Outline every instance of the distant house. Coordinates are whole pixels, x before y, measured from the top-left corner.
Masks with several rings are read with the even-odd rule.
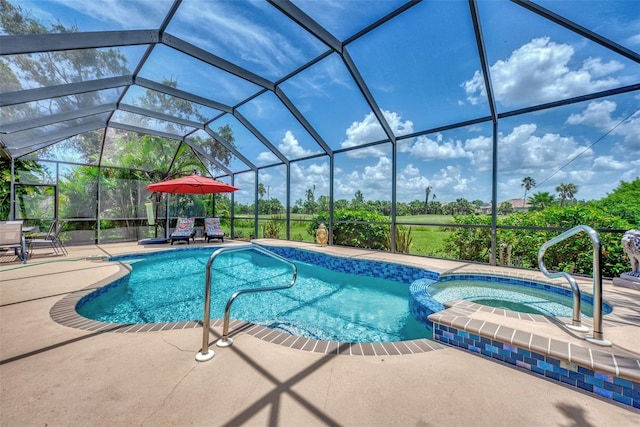
[[[514,212],[527,212],[531,206],[528,201],[524,203],[522,198],[514,198],[516,199],[511,199],[499,202],[497,206],[499,207],[503,203],[509,203],[512,205]],[[481,212],[484,214],[491,214],[491,204],[485,204],[480,207]]]

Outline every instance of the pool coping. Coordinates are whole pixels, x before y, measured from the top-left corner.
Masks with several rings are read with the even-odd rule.
[[[229,334],[232,338],[239,334],[246,334],[271,343],[299,350],[317,353],[326,354],[357,356],[391,356],[421,353],[448,348],[449,346],[428,338],[401,341],[366,343],[356,343],[320,340],[292,335],[286,332],[274,329],[237,319],[230,319]],[[53,305],[50,310],[50,317],[57,323],[67,327],[94,332],[130,333],[151,332],[203,328],[203,321],[191,321],[133,324],[119,324],[96,321],[82,316],[76,311],[76,307],[82,298],[128,275],[132,269],[125,263],[121,262],[114,262],[118,267],[118,272],[85,288],[67,295]],[[223,329],[223,318],[212,318],[209,327]],[[212,329],[211,334],[215,339],[219,338],[223,335]]]

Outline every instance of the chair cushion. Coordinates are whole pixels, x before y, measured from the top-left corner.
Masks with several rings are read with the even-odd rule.
[[[195,231],[194,228],[195,218],[178,218],[176,228],[172,234],[171,232],[171,236],[176,237],[182,237],[189,236],[193,235]]]
[[[206,235],[211,236],[224,236],[224,232],[220,226],[220,218],[205,218],[205,231]]]

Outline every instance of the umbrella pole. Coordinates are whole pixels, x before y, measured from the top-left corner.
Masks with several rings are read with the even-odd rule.
[[[167,193],[166,202],[166,215],[165,234],[165,238],[169,239],[169,225],[170,211],[169,213],[170,205],[170,193]]]
[[[160,197],[159,193],[155,193],[154,196],[155,218],[156,218],[154,230],[154,238],[158,238],[158,228],[159,224],[158,223],[159,221],[157,220],[158,218],[159,209]]]

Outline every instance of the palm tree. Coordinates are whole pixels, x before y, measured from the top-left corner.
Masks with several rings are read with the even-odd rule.
[[[364,207],[364,197],[363,193],[359,190],[358,189],[355,193],[354,198],[352,201],[352,208],[355,209],[360,209]]]
[[[575,194],[579,191],[576,185],[572,183],[562,183],[556,187],[556,191],[559,193],[560,201],[560,205],[563,206],[566,199],[573,199]]]
[[[510,202],[502,202],[498,208],[498,213],[501,215],[508,215],[514,212],[514,208]]]
[[[263,183],[259,183],[257,189],[259,196],[261,200],[266,193],[267,192]]]
[[[532,195],[528,200],[530,204],[530,211],[541,211],[555,203],[555,196],[547,192],[537,192]]]
[[[425,189],[426,196],[425,201],[424,209],[424,213],[427,214],[429,213],[428,208],[428,204],[429,196],[432,190],[432,186],[427,186]]]
[[[536,186],[536,181],[532,177],[528,176],[524,178],[523,179],[521,185],[521,186],[525,188],[524,196],[523,197],[523,208],[525,207],[526,201],[526,196],[528,191],[529,191]]]

